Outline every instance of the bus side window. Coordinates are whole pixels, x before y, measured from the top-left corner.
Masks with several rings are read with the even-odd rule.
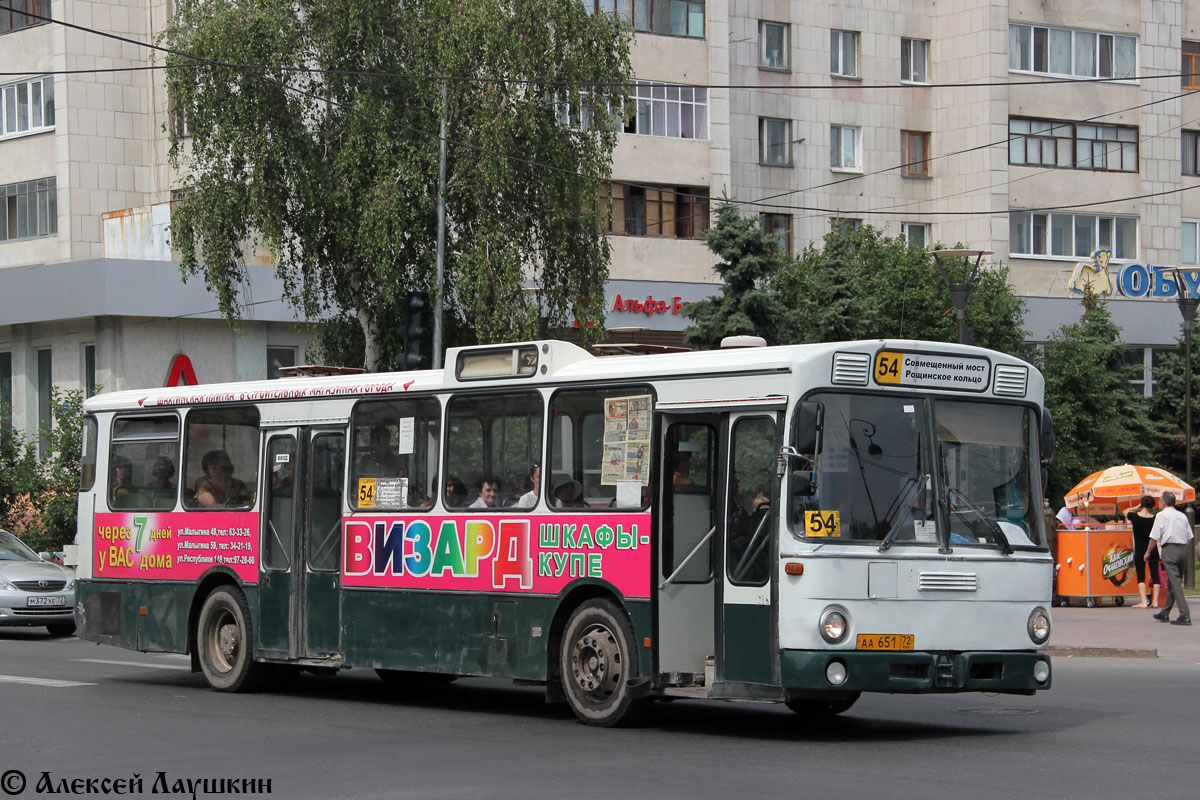
[[[604,508],[641,509],[648,506],[651,428],[653,397],[648,386],[559,391],[553,396],[551,406],[551,450],[546,495],[550,508]]]
[[[122,510],[154,510],[174,508],[177,495],[177,467],[179,456],[179,424],[176,415],[138,416],[117,418],[113,423],[108,472],[107,493],[109,508]]]
[[[437,460],[440,441],[440,405],[434,397],[418,397],[399,400],[373,400],[360,402],[354,409],[351,466],[351,504],[357,509],[427,509],[432,507],[438,491]]]
[[[259,414],[255,407],[193,410],[187,417],[184,484],[190,492],[185,492],[184,508],[200,510],[250,509],[255,503],[259,466]]]
[[[443,481],[443,505],[451,509],[483,510],[501,508],[521,508],[517,491],[527,485],[523,482],[532,472],[531,465],[540,462],[542,451],[542,435],[544,404],[541,393],[530,391],[497,395],[453,397],[447,406],[446,475]],[[550,477],[542,474],[543,481]]]

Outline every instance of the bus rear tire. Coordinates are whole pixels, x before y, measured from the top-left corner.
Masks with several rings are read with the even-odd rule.
[[[218,691],[237,692],[260,691],[269,675],[268,666],[253,661],[253,638],[249,610],[244,596],[237,588],[222,586],[211,592],[205,600],[200,612],[197,630],[196,645],[202,671],[211,688]]]
[[[637,656],[631,624],[622,610],[608,600],[591,600],[584,603],[571,614],[563,633],[560,655],[560,677],[568,703],[580,721],[589,725],[608,727],[633,724],[644,715],[649,706],[649,697],[635,698],[629,683],[638,676]]]
[[[851,695],[828,699],[799,698],[786,700],[785,705],[794,712],[807,717],[816,718],[836,716],[850,709],[860,697],[859,692]]]

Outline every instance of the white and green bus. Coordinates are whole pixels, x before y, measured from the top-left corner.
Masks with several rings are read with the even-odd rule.
[[[779,701],[804,714],[846,711],[862,693],[1035,692],[1052,684],[1048,655],[1053,565],[1042,520],[1042,464],[1053,448],[1040,373],[1022,360],[980,348],[904,340],[869,341],[598,357],[568,342],[545,341],[451,349],[444,370],[290,379],[107,393],[85,401],[86,437],[78,535],[77,623],[81,638],[141,651],[187,653],[215,690],[269,690],[304,669],[373,668],[386,682],[413,686],[475,675],[545,685],[548,701],[566,701],[582,721],[601,726],[631,721],[657,697]]]

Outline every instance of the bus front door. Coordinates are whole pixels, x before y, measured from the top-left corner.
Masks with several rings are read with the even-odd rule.
[[[776,413],[756,411],[729,415],[727,492],[724,512],[725,528],[721,613],[718,619],[718,636],[721,643],[716,675],[723,681],[776,686],[779,682],[772,596],[778,524],[778,505],[775,455],[779,449]]]
[[[659,567],[657,599],[657,670],[668,684],[693,685],[703,682],[708,658],[715,655],[714,638],[715,602],[714,570],[715,544],[721,540],[718,464],[720,414],[664,415],[662,420],[661,487],[659,526]]]
[[[265,448],[268,487],[265,496],[259,594],[258,645],[260,654],[272,658],[325,659],[340,653],[340,562],[345,452],[345,434],[340,430],[302,428],[271,432]]]

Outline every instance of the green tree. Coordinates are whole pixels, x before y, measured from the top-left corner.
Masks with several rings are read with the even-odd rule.
[[[630,30],[613,15],[589,14],[578,0],[455,0],[284,2],[277,0],[180,0],[164,39],[169,47],[167,85],[177,115],[186,115],[192,136],[172,140],[171,160],[188,192],[172,214],[172,238],[186,275],[202,274],[227,318],[236,319],[246,273],[243,251],[250,241],[271,252],[289,300],[307,318],[330,316],[360,325],[365,366],[379,369],[396,352],[399,305],[407,291],[434,293],[441,121],[445,120],[448,151],[445,198],[447,210],[444,298],[450,329],[479,342],[533,336],[541,314],[551,326],[599,320],[610,255],[597,200],[618,137],[606,88],[628,83]],[[521,291],[529,282],[541,289],[537,295]]]
[[[1085,477],[1098,470],[1121,463],[1152,464],[1152,446],[1157,437],[1157,430],[1149,415],[1149,403],[1139,388],[1130,382],[1136,369],[1124,363],[1125,345],[1121,338],[1121,329],[1114,323],[1105,303],[1092,297],[1085,297],[1085,312],[1080,322],[1065,324],[1052,334],[1045,348],[1043,370],[1046,381],[1046,404],[1053,416],[1057,455],[1050,467],[1047,495],[1053,506],[1061,503],[1064,493]]]
[[[42,428],[41,437],[45,443],[39,456],[36,444],[14,430],[8,430],[0,439],[0,525],[19,537],[35,551],[56,550],[75,539],[82,439],[81,413],[82,393],[77,390],[67,391],[52,386],[52,425]]]
[[[1181,323],[1177,350],[1154,353],[1154,388],[1151,404],[1151,416],[1160,428],[1155,448],[1157,463],[1185,478],[1186,465],[1185,422],[1186,418],[1185,347],[1185,336]],[[1200,380],[1200,340],[1194,327],[1192,339],[1192,431],[1191,441],[1193,474],[1200,468],[1200,442],[1197,433],[1200,428],[1200,389],[1197,385]]]
[[[800,257],[788,263],[772,284],[791,313],[793,342],[813,342],[889,337],[957,342],[954,306],[944,281],[927,250],[913,247],[902,237],[890,237],[870,225],[851,230],[836,228],[826,235],[822,247],[810,244]],[[1022,349],[1024,304],[1007,283],[1008,269],[995,264],[979,272],[965,317],[977,345],[1015,354]],[[964,259],[949,259],[947,269],[953,279],[960,279],[968,267]]]
[[[694,347],[715,348],[725,336],[744,335],[760,335],[770,344],[786,344],[788,334],[787,313],[778,296],[768,288],[769,281],[782,267],[787,258],[777,238],[767,233],[755,218],[742,216],[735,205],[726,201],[718,206],[714,225],[706,232],[706,244],[721,259],[715,268],[724,283],[721,294],[692,304],[684,312],[694,324],[685,331],[685,343]]]

